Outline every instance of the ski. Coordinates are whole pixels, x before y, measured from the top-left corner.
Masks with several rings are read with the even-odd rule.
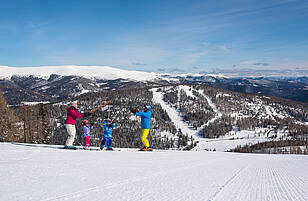
[[[94,148],[82,148],[83,150],[90,151],[102,151],[100,149]]]
[[[100,149],[96,148],[91,148],[77,147],[63,147],[59,149],[70,150],[83,150],[96,151],[100,151]]]
[[[153,149],[144,151],[137,149],[139,150],[126,149],[128,150],[124,150],[122,151],[133,152],[166,152],[167,150]]]
[[[119,149],[114,149],[110,150],[106,149],[100,149],[100,151],[112,152],[115,151],[122,151]]]
[[[111,102],[113,100],[110,100],[106,102],[96,108],[91,110],[90,113],[92,113],[104,106]]]
[[[148,150],[139,150],[137,151],[144,152],[152,152],[154,150],[150,149]]]

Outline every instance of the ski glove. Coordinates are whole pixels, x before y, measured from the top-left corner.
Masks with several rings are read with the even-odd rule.
[[[86,112],[82,114],[84,118],[85,117],[86,117],[90,115],[90,113],[88,112]]]
[[[137,111],[138,113],[138,110],[133,108],[130,110],[130,111],[135,114]]]

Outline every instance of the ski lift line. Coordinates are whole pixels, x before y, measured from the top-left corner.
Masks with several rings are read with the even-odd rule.
[[[110,100],[106,102],[96,108],[95,108],[91,110],[90,109],[90,113],[92,113],[96,111],[102,107],[108,104],[109,103],[113,101],[111,100]]]

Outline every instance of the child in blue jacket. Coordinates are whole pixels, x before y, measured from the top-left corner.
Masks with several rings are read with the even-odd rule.
[[[112,132],[114,127],[115,129],[115,123],[109,119],[102,124],[102,125],[104,128],[104,136],[102,141],[101,142],[100,148],[102,151],[107,144],[107,150],[113,150],[112,147],[112,143],[111,138],[112,140]]]

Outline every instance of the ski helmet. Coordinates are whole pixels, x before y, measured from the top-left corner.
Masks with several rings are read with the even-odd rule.
[[[145,108],[148,110],[152,109],[151,108],[151,106],[147,104],[146,106],[145,104]]]
[[[88,120],[84,119],[82,122],[82,124],[87,125],[88,124]]]

